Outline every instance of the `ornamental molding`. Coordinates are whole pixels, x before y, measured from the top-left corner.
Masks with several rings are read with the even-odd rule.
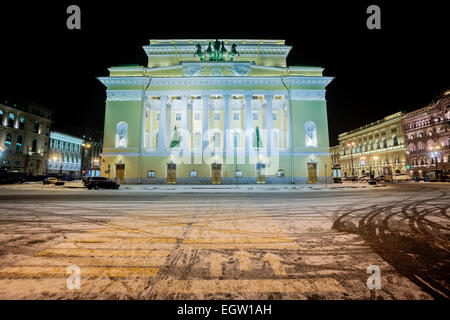
[[[263,85],[270,86],[281,86],[283,85],[280,77],[233,77],[224,76],[220,77],[175,77],[171,78],[167,77],[156,77],[152,78],[150,86],[219,86],[234,86],[238,85],[247,86],[259,86]]]
[[[107,90],[107,97],[106,101],[141,101],[142,99],[143,90]]]
[[[291,90],[291,100],[298,101],[325,101],[325,90]]]
[[[97,79],[101,82],[106,86],[141,86],[147,84],[150,78],[149,77],[141,76],[115,76],[111,77],[98,77]]]
[[[310,76],[306,77],[298,76],[300,77],[294,76],[284,76],[283,78],[283,82],[288,85],[321,85],[325,86],[329,84],[334,78],[332,77]]]
[[[84,140],[80,138],[66,134],[58,132],[53,131],[51,132],[50,133],[50,138],[53,139],[59,140],[72,143],[81,145],[82,144]],[[51,149],[55,149],[57,148],[53,148]]]

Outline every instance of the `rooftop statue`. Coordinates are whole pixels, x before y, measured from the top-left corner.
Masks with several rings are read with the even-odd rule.
[[[204,62],[205,61],[233,61],[234,56],[239,55],[236,49],[237,45],[233,44],[230,51],[227,50],[223,41],[221,42],[216,39],[214,42],[209,42],[208,47],[205,51],[202,51],[202,47],[199,43],[196,45],[197,51],[193,54],[200,57],[200,61]]]

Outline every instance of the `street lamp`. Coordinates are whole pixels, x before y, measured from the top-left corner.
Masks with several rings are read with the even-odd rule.
[[[347,146],[350,147],[351,162],[352,172],[352,182],[354,179],[354,173],[353,156],[353,147],[355,144],[355,142],[350,142],[352,143],[348,143]]]
[[[431,154],[432,157],[433,155],[436,161],[436,170],[438,170],[438,164],[439,162],[437,157],[436,157],[439,152],[439,154],[441,159],[441,163],[443,161],[443,157],[440,144],[436,146],[432,147],[429,147],[429,150]],[[440,176],[439,177],[440,179]]]

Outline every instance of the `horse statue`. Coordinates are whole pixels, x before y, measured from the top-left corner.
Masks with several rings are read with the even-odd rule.
[[[195,53],[194,52],[194,56],[198,56],[200,57],[200,61],[204,62],[206,60],[205,55],[202,51],[202,48],[200,44],[198,42],[196,46],[197,49]]]
[[[227,58],[229,62],[230,61],[233,61],[234,57],[234,56],[238,55],[239,57],[240,53],[236,50],[237,45],[234,42],[231,47],[230,53],[229,53]]]
[[[208,54],[209,58],[210,59],[211,59],[213,51],[212,50],[211,46],[211,42],[209,42],[208,47],[205,51],[205,52],[203,53]]]

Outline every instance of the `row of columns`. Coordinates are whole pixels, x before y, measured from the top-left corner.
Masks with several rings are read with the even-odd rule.
[[[166,125],[168,120],[171,121],[171,117],[167,118],[166,107],[167,109],[167,100],[170,97],[165,95],[160,96],[160,113],[159,124],[158,147],[158,151],[164,154],[167,142],[170,137],[166,136],[168,132]],[[224,102],[224,132],[225,130],[223,149],[225,155],[228,144],[232,142],[228,136],[227,131],[230,126],[230,104],[231,94],[224,94],[222,95]],[[247,132],[252,128],[252,112],[251,105],[253,94],[246,94],[244,97],[245,101],[244,122],[244,131]],[[202,128],[203,138],[209,128],[210,122],[210,112],[209,103],[210,99],[206,98],[208,96],[202,96]],[[273,126],[272,101],[275,95],[271,94],[266,94],[264,97],[266,101],[266,132],[271,133]],[[191,125],[188,120],[189,111],[188,106],[188,102],[189,96],[182,96],[182,128],[189,131]],[[250,149],[250,139],[246,134],[245,139],[245,150],[247,154]],[[268,133],[267,145],[268,153],[271,149],[271,137]],[[207,147],[208,143],[204,138],[202,144],[203,150]],[[284,134],[284,120],[282,116],[281,122],[282,124],[282,134]],[[289,136],[282,138],[289,142]],[[291,135],[289,126],[288,124],[288,135]],[[290,115],[287,111],[289,125]],[[167,128],[171,129],[171,123],[169,123]],[[290,107],[288,100],[288,108]],[[150,127],[150,135],[152,131]]]

